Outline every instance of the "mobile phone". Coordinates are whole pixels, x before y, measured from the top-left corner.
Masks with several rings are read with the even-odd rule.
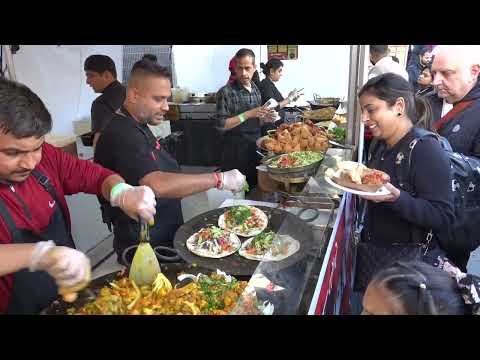
[[[270,99],[262,106],[268,109],[273,109],[277,107],[278,106],[278,102],[274,99],[272,98]]]

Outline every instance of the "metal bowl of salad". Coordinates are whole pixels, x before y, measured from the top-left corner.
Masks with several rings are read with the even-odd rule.
[[[285,175],[289,174],[293,175],[306,174],[314,175],[315,174],[324,158],[323,153],[311,151],[298,151],[273,157],[266,162],[268,172],[273,175]]]

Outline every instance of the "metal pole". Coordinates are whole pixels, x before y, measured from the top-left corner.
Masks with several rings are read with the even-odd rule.
[[[361,123],[360,119],[361,113],[357,98],[357,94],[364,81],[365,52],[366,46],[364,45],[350,45],[350,59],[349,78],[348,93],[347,116],[348,116],[346,140],[348,144],[354,145],[356,151],[362,151],[361,146],[363,146],[363,141],[359,138],[362,134]]]
[[[13,57],[9,45],[2,45],[3,49],[2,63],[3,61],[3,57],[5,58],[6,66],[7,64],[8,78],[11,80],[16,80],[15,70],[13,61]],[[4,64],[0,64],[2,67],[3,65]],[[3,75],[6,76],[6,74]]]

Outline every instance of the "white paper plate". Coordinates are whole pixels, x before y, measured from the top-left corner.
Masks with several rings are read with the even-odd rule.
[[[332,186],[343,191],[358,195],[375,196],[382,196],[390,194],[390,191],[384,186],[383,186],[378,190],[375,192],[367,192],[349,188],[340,185],[334,182],[330,177],[326,176],[325,177],[325,181]]]

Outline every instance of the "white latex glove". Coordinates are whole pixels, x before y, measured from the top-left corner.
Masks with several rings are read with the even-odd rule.
[[[39,270],[48,272],[56,281],[59,288],[68,288],[73,287],[82,283],[87,283],[90,279],[91,266],[90,261],[86,255],[79,251],[68,247],[60,246],[55,246],[54,241],[38,242],[35,247],[30,258],[29,267],[30,272]]]
[[[271,109],[261,118],[264,122],[270,123],[273,122],[278,118],[278,114],[275,110]]]
[[[222,185],[220,189],[223,190],[228,190],[234,192],[239,192],[243,191],[244,185],[246,182],[246,178],[241,172],[236,169],[234,169],[229,171],[221,173],[222,177]]]
[[[156,206],[155,194],[151,188],[147,186],[138,186],[134,187],[130,185],[123,183],[118,191],[110,198],[110,202],[113,207],[119,207],[131,218],[138,221],[138,217],[139,217],[147,221],[151,224],[153,223],[153,218],[156,212],[155,206]]]

